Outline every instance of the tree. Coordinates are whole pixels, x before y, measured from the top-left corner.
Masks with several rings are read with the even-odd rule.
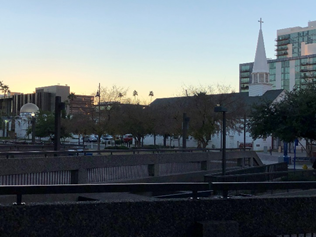
[[[228,131],[231,130],[239,131],[240,127],[239,125],[243,116],[244,101],[240,100],[233,91],[230,91],[230,87],[228,87],[217,85],[217,87],[190,87],[185,90],[186,97],[187,102],[185,106],[185,111],[187,111],[187,116],[190,117],[189,133],[197,142],[199,147],[206,148],[213,134],[221,132],[222,128],[222,113],[214,113],[214,108],[219,104],[227,109],[226,118],[226,127]]]
[[[101,87],[100,90],[100,97],[101,95],[100,101],[102,102],[111,103],[118,102],[122,103],[121,102],[125,103],[125,100],[122,99],[127,95],[128,89],[122,87],[118,87],[114,85],[110,87]],[[126,100],[128,100],[127,98]]]
[[[1,91],[4,92],[4,99],[9,91],[10,93],[9,89],[9,86],[5,85],[2,83],[1,84]]]
[[[128,133],[132,134],[135,140],[136,145],[139,147],[142,145],[142,140],[147,133],[148,129],[147,130],[148,122],[147,124],[148,119],[146,109],[146,107],[142,105],[136,104],[131,104],[127,105],[124,105],[124,109],[122,109],[121,117],[120,122],[120,130],[122,134],[126,134]]]
[[[316,139],[316,87],[313,85],[308,85],[310,86],[289,92],[285,92],[285,95],[283,99],[279,101],[262,101],[261,103],[257,104],[252,107],[248,123],[251,135],[254,139],[272,136],[277,137],[285,142],[292,142],[296,139],[302,138],[310,143]]]
[[[105,87],[101,87],[99,96],[100,102],[97,107],[98,111],[98,118],[97,122],[96,119],[92,119],[94,122],[92,129],[92,132],[98,135],[98,151],[100,148],[100,140],[102,135],[106,133],[113,135],[114,138],[116,134],[110,134],[115,131],[110,125],[112,121],[114,121],[113,117],[117,107],[122,101],[122,98],[126,95],[127,91],[128,90],[121,87],[113,86],[109,88]],[[111,122],[111,118],[112,116],[112,120]],[[128,100],[125,101],[128,102]]]
[[[41,137],[39,138],[48,137],[53,138],[54,132],[55,118],[53,113],[52,112],[48,112],[42,111],[41,110],[35,114],[36,119],[35,128],[35,133],[36,137]],[[32,129],[30,126],[27,131],[27,135],[31,134],[32,133]]]
[[[210,109],[214,107],[214,102],[212,102],[211,97],[206,94],[206,92],[196,92],[192,99],[193,106],[191,107],[189,115],[190,117],[190,125],[189,134],[196,139],[198,143],[198,147],[206,148],[211,137],[216,131],[215,118],[214,113],[212,109]]]
[[[45,137],[50,137],[51,140],[54,139],[55,129],[55,117],[54,113],[47,111],[43,111],[39,110],[35,115],[36,120],[35,127],[35,133],[36,137],[44,138]],[[70,137],[70,132],[69,128],[68,123],[69,118],[67,118],[63,117],[61,121],[61,128],[60,126],[61,131],[60,136],[62,138]],[[32,132],[32,127],[27,128],[27,135],[31,134]]]
[[[137,103],[137,99],[138,93],[135,89],[133,92],[134,100],[135,105]]]
[[[73,92],[68,95],[69,102],[68,100],[65,102],[69,103],[70,107],[70,114],[72,114],[73,108],[73,101],[77,98],[75,94],[75,92],[74,94]]]
[[[150,99],[150,103],[152,100],[152,98],[154,95],[153,91],[150,91],[149,93]]]
[[[1,82],[0,80],[0,89],[4,94],[4,98],[6,98],[8,92],[10,92],[9,87],[8,85],[3,84],[2,80]],[[3,111],[4,105],[4,100],[2,100],[1,109],[1,115],[9,115],[7,114]]]
[[[182,97],[174,97],[176,98],[158,99],[151,104],[148,109],[152,112],[149,113],[151,125],[152,129],[150,133],[154,135],[160,135],[164,137],[164,146],[166,146],[166,139],[170,136],[176,137],[180,138],[182,133],[182,120],[183,114],[185,110],[185,106],[186,100]]]
[[[83,114],[75,114],[68,119],[66,120],[62,120],[62,125],[65,126],[70,133],[78,134],[78,143],[80,146],[80,139],[85,135],[91,134],[93,132],[93,128],[95,125],[95,123],[89,115]]]

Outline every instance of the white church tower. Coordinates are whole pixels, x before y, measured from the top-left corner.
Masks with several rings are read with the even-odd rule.
[[[260,22],[260,27],[257,45],[256,53],[253,68],[252,75],[252,79],[249,83],[249,96],[262,96],[266,91],[271,90],[272,90],[272,84],[269,83],[269,67],[267,61],[264,43],[262,31],[262,24],[263,22],[261,18],[258,22]]]

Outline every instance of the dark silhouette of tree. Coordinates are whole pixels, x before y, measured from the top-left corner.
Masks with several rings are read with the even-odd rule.
[[[309,145],[316,139],[316,87],[313,85],[308,85],[310,86],[289,92],[285,92],[285,95],[283,99],[278,101],[262,101],[252,107],[248,123],[251,135],[254,139],[261,138],[265,138],[269,136],[277,137],[278,138],[285,142],[292,142],[296,139],[305,139]],[[309,156],[311,156],[312,146],[310,146],[306,149]]]
[[[153,91],[151,91],[149,92],[150,102],[152,101],[152,98],[154,95]]]
[[[71,92],[68,96],[70,108],[70,114],[72,114],[73,110],[73,101],[77,98],[75,94],[75,93],[72,92],[72,94]]]

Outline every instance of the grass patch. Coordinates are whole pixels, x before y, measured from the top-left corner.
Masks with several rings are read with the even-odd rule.
[[[132,147],[132,149],[170,149],[170,148],[174,149],[176,147],[172,146],[168,146],[154,145],[145,145],[141,147]]]
[[[128,147],[124,146],[108,146],[103,149],[116,149],[123,150],[130,149]]]

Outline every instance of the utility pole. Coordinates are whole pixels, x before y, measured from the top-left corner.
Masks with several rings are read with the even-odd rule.
[[[186,148],[186,142],[187,136],[188,124],[190,120],[190,118],[186,116],[186,113],[183,113],[183,129],[182,127],[183,131],[183,138],[182,138],[183,140],[182,145],[183,143],[183,148]]]
[[[55,99],[55,127],[54,144],[54,150],[56,151],[60,150],[60,136],[61,118],[61,110],[64,110],[65,108],[65,103],[63,103],[61,102],[61,98],[60,96],[56,96]]]
[[[223,137],[222,144],[222,175],[224,176],[226,172],[226,115],[227,109],[225,107],[218,105],[214,108],[214,112],[221,112],[223,114],[223,118],[222,125],[223,125],[222,132],[222,139]]]
[[[98,97],[98,124],[99,128],[98,128],[99,130],[101,125],[100,121],[101,115],[100,116],[101,112],[100,99],[101,98],[100,89],[100,82],[99,85],[97,93],[95,97]],[[100,142],[101,136],[100,132],[98,132],[98,150],[100,150]]]

